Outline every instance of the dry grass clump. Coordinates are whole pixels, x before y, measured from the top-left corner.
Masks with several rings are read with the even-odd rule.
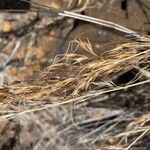
[[[108,86],[107,91],[108,89],[119,88],[111,82],[112,77],[116,75],[117,73],[128,70],[133,68],[137,69],[143,73],[147,73],[146,76],[148,76],[149,72],[149,52],[150,54],[149,46],[150,48],[149,42],[149,38],[145,38],[144,42],[137,42],[127,43],[119,46],[98,56],[94,52],[89,42],[81,42],[80,39],[75,39],[74,43],[77,43],[77,47],[81,46],[87,53],[88,51],[90,55],[79,54],[73,53],[68,52],[61,57],[57,57],[54,61],[50,66],[46,68],[44,72],[36,71],[31,75],[24,81],[9,84],[2,87],[0,92],[1,96],[1,105],[3,108],[3,104],[7,104],[14,103],[17,99],[22,100],[34,101],[45,100],[47,101],[50,95],[57,96],[64,98],[66,98],[77,95],[81,92],[89,90],[93,86],[93,82],[102,82]],[[149,83],[149,80],[145,80],[146,83]]]
[[[66,141],[66,145],[76,142],[76,146],[86,145],[92,141],[92,146],[97,148],[99,146],[105,149],[120,149],[124,148],[128,149],[134,145],[144,137],[147,140],[150,128],[149,124],[150,120],[150,115],[148,110],[149,104],[149,98],[150,68],[150,64],[149,60],[150,56],[150,40],[148,36],[141,42],[133,42],[120,45],[117,47],[100,55],[95,54],[89,41],[81,41],[78,36],[74,41],[71,42],[71,47],[68,48],[73,50],[73,52],[66,51],[66,54],[56,57],[52,64],[47,67],[44,71],[35,71],[23,81],[17,81],[7,85],[4,85],[0,90],[0,102],[1,115],[0,119],[20,118],[23,116],[30,119],[42,129],[45,125],[37,123],[37,119],[31,117],[28,113],[37,116],[38,112],[44,110],[46,111],[60,105],[73,103],[77,104],[76,108],[72,107],[73,109],[77,109],[77,112],[80,112],[79,117],[72,116],[74,124],[72,124],[72,120],[66,119],[66,122],[62,124],[65,128],[65,130],[58,126],[59,133],[56,132],[53,140],[48,139],[51,138],[45,134],[49,141],[46,148],[53,145],[58,139],[62,145],[62,137],[66,139],[69,135],[72,141]],[[136,70],[136,74],[134,78],[128,82],[123,84],[114,84],[120,74],[132,69]],[[80,46],[86,54],[75,53]],[[89,114],[91,107],[93,113],[99,114],[98,117]],[[83,114],[81,113],[85,105],[87,112]],[[47,121],[49,115],[44,114],[43,119],[46,115]],[[94,108],[99,106],[100,107],[98,111]],[[138,106],[141,99],[142,105]],[[128,100],[129,106],[125,107]],[[43,139],[39,142],[42,146]],[[143,107],[144,111],[139,107]],[[131,93],[130,90],[134,90]]]

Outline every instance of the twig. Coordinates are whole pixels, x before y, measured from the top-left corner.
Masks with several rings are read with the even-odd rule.
[[[122,26],[112,22],[103,20],[102,19],[98,19],[93,17],[88,16],[79,14],[72,12],[67,11],[63,11],[63,12],[58,13],[58,15],[72,18],[81,20],[95,24],[99,25],[103,27],[115,30],[121,32],[125,34],[128,34],[140,40],[142,40],[142,36],[136,32]]]
[[[42,9],[49,13],[54,13],[60,16],[67,17],[75,19],[77,19],[88,22],[101,26],[107,28],[117,31],[121,32],[122,33],[130,35],[135,38],[142,41],[143,36],[136,32],[122,26],[112,22],[96,18],[85,15],[83,15],[79,14],[74,11],[68,11],[61,9],[55,9],[51,7],[37,3],[33,2],[30,2],[26,0],[21,0],[28,3],[33,3],[31,4],[37,5]]]

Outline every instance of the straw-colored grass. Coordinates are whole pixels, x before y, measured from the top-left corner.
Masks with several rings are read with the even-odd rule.
[[[46,120],[48,120],[47,110],[66,104],[77,103],[82,105],[82,103],[88,101],[92,102],[99,98],[113,93],[117,95],[123,91],[127,91],[129,89],[137,89],[137,95],[138,93],[138,88],[144,87],[146,89],[150,83],[149,73],[150,69],[150,64],[149,60],[150,56],[150,40],[148,36],[141,42],[132,42],[123,44],[100,55],[95,54],[89,41],[83,41],[78,37],[71,42],[67,52],[63,55],[57,56],[52,63],[42,71],[34,71],[34,73],[26,77],[25,81],[16,81],[0,88],[0,110],[1,114],[0,119],[2,122],[6,119],[7,120],[13,118],[19,119],[24,117],[27,118],[36,124],[42,129],[46,127],[37,119],[41,112],[43,112]],[[101,118],[86,119],[69,126],[64,130],[60,131],[53,139],[54,141],[58,138],[60,139],[62,134],[66,134],[75,127],[79,130],[83,128],[79,127],[88,124],[93,124],[94,121],[98,123],[102,122],[102,128],[101,126],[95,129],[91,130],[82,137],[80,137],[79,143],[91,142],[89,137],[93,136],[97,131],[101,131],[101,134],[107,135],[108,137],[95,138],[92,142],[101,141],[102,143],[100,147],[107,149],[124,149],[128,150],[141,140],[144,137],[148,135],[150,128],[149,124],[150,120],[150,116],[149,112],[136,117],[130,112],[124,112],[124,108],[117,115],[112,107],[111,114],[108,114],[106,122]],[[136,69],[138,73],[133,80],[128,83],[116,86],[112,79],[120,74],[120,73],[131,69]],[[83,49],[83,53],[76,53],[79,47]],[[109,99],[107,107],[110,108],[112,104]],[[50,139],[46,146],[51,144],[53,140]],[[124,124],[125,128],[121,127],[120,124]],[[44,133],[43,138],[48,135]],[[147,90],[145,95],[149,93]],[[148,99],[146,103],[150,103]],[[115,116],[112,120],[111,116]],[[126,99],[125,95],[123,99]]]
[[[149,66],[150,42],[149,38],[145,38],[144,42],[135,42],[123,44],[117,47],[98,56],[94,52],[88,40],[84,42],[77,37],[71,44],[76,44],[75,49],[80,46],[87,52],[89,52],[89,55],[77,54],[74,52],[68,52],[62,56],[55,59],[53,63],[42,72],[39,71],[31,75],[24,81],[17,83],[13,83],[6,85],[0,89],[0,94],[1,108],[5,109],[10,107],[12,105],[18,105],[20,101],[25,101],[32,104],[38,101],[55,105],[55,104],[49,100],[50,96],[55,96],[60,97],[61,101],[55,102],[58,104],[70,102],[72,98],[81,99],[80,94],[87,91],[92,90],[91,87],[96,86],[96,82],[106,85],[100,89],[102,93],[107,93],[107,91],[115,91],[121,89],[125,89],[135,84],[124,85],[123,87],[116,86],[111,80],[117,73],[134,68],[141,70],[141,69],[148,73],[149,71]],[[141,84],[149,84],[150,81],[148,77],[147,80],[136,83],[135,86]],[[95,91],[95,95],[97,95],[97,91]],[[37,110],[38,105],[36,105]]]

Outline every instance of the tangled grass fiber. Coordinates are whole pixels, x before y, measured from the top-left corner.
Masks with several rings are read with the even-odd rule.
[[[82,103],[86,105],[86,102],[91,102],[107,95],[111,95],[116,94],[115,97],[121,93],[121,91],[127,91],[131,89],[136,89],[132,94],[140,92],[141,89],[145,89],[146,96],[145,100],[147,105],[142,107],[146,108],[144,113],[136,117],[130,112],[129,114],[124,112],[111,117],[109,116],[114,115],[113,110],[106,119],[97,119],[103,122],[104,130],[102,127],[103,134],[108,132],[107,137],[99,137],[100,139],[92,141],[104,141],[97,144],[104,149],[129,149],[142,138],[148,136],[150,129],[149,123],[150,121],[150,114],[148,110],[149,104],[149,92],[150,74],[150,37],[145,37],[142,42],[132,42],[123,44],[100,55],[95,54],[89,41],[83,41],[78,37],[71,42],[69,49],[73,49],[73,52],[68,51],[63,55],[58,56],[54,59],[53,63],[40,72],[36,70],[23,81],[16,81],[0,88],[0,111],[1,113],[0,120],[6,120],[14,118],[18,118],[24,115],[35,113],[48,109],[52,109],[56,106],[60,106],[64,104],[76,103],[77,104],[82,105]],[[136,75],[130,82],[119,85],[115,84],[115,80],[119,75],[121,73],[132,69],[136,70]],[[88,120],[83,120],[75,125],[77,127],[84,124],[92,124],[98,120]],[[84,143],[84,139],[89,139],[85,141],[88,142],[92,139],[87,138],[96,132],[92,129],[89,133],[85,135],[83,139],[79,141]],[[80,46],[83,50],[83,54],[75,53]],[[125,96],[129,94],[124,94],[124,99],[130,99]],[[58,133],[56,137],[60,135],[66,131]],[[112,104],[108,102],[107,106],[111,107]],[[121,124],[125,124],[125,128],[119,125]],[[71,124],[68,129],[72,128]],[[115,101],[117,106],[118,101]]]

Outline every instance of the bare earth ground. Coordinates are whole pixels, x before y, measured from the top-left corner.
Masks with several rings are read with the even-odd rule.
[[[39,12],[13,13],[0,13],[0,28],[1,32],[0,41],[0,107],[0,150],[26,150],[30,149],[39,150],[69,150],[124,149],[131,149],[150,150],[150,87],[149,85],[150,73],[149,55],[150,43],[148,35],[144,42],[135,41],[130,37],[98,26],[91,23],[67,18],[62,18],[38,11]],[[138,32],[145,35],[150,34],[150,0],[109,0],[91,0],[86,6],[86,1],[74,0],[75,1],[63,0],[32,0],[35,2],[53,7],[58,9],[62,8],[68,10],[83,9],[80,13],[113,22]],[[97,65],[105,71],[100,70],[98,75],[93,74]],[[73,102],[62,105],[57,104],[69,99],[73,99]],[[122,60],[127,59],[120,64],[115,66],[115,60]],[[61,57],[67,50],[71,55],[65,55],[65,58]],[[107,90],[111,92],[104,92],[104,94],[95,94]],[[79,97],[86,96],[86,101]],[[56,66],[51,64],[56,60]],[[129,42],[131,43],[126,45],[120,45]],[[74,101],[75,98],[79,98],[79,101]],[[51,107],[52,103],[57,107]],[[115,67],[110,68],[113,63]],[[60,56],[57,61],[56,56]],[[120,88],[125,86],[130,88]],[[27,110],[37,110],[29,112]],[[93,78],[89,81],[88,77]],[[18,114],[26,111],[27,113]],[[135,57],[127,58],[133,55]],[[78,54],[73,56],[72,53]],[[92,68],[92,64],[96,65]],[[114,87],[115,91],[111,91]]]

